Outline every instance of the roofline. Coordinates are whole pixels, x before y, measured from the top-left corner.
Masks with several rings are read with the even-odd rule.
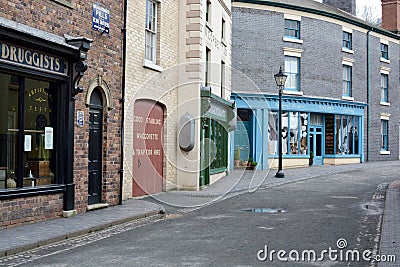
[[[376,27],[369,24],[360,22],[361,21],[356,20],[343,16],[325,11],[318,10],[301,6],[291,5],[292,4],[279,3],[271,1],[255,0],[232,0],[232,2],[239,2],[253,4],[271,6],[278,7],[311,13],[335,19],[352,24],[359,27],[364,28],[370,31],[373,31],[377,33],[382,34],[395,39],[400,40],[400,36],[379,27]]]

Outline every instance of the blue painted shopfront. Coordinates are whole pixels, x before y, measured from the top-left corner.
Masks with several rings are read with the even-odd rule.
[[[325,159],[359,159],[359,162],[364,162],[363,148],[364,118],[365,103],[356,102],[334,99],[284,95],[282,101],[282,123],[283,159],[309,159],[312,153],[314,165],[323,164]],[[238,112],[238,127],[236,131],[240,131],[245,127],[248,133],[248,138],[235,138],[244,133],[235,132],[232,148],[237,148],[245,145],[242,140],[247,140],[249,147],[249,157],[259,162],[257,169],[269,169],[269,159],[277,158],[277,147],[278,103],[278,95],[244,94],[233,93],[231,99],[235,101]],[[251,113],[249,121],[241,122],[240,114],[246,111]]]

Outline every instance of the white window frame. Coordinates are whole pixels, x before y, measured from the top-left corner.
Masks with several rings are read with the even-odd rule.
[[[160,4],[156,1],[150,0],[146,0],[146,12],[145,35],[145,59],[155,64],[157,63],[157,27],[158,19],[157,14],[158,4]],[[152,8],[152,10],[149,10],[150,5]]]

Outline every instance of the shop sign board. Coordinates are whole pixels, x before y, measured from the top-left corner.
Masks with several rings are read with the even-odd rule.
[[[66,59],[62,58],[52,55],[28,48],[15,45],[3,42],[0,41],[0,61],[9,64],[16,65],[38,70],[52,73],[56,74],[67,75],[68,68]]]

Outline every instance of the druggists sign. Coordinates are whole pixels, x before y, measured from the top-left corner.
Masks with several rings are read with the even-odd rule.
[[[3,62],[15,65],[18,65],[39,70],[63,75],[67,75],[67,64],[65,59],[61,58],[51,55],[26,48],[4,43],[0,41],[0,62]]]

